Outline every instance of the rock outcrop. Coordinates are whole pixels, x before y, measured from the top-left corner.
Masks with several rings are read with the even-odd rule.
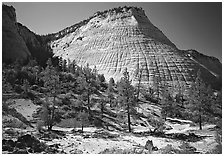
[[[2,56],[4,61],[7,62],[11,62],[17,60],[26,60],[31,55],[23,39],[20,35],[18,30],[19,28],[18,27],[15,10],[11,5],[11,7],[4,5],[2,5],[2,52],[3,50]]]
[[[212,85],[216,90],[221,88],[222,77],[221,68],[222,66],[218,59],[204,55],[194,50],[180,50],[156,27],[152,24],[141,8],[133,7],[121,7],[99,12],[99,11],[89,18],[56,33],[47,35],[37,35],[21,24],[16,23],[15,8],[3,5],[3,60],[19,58],[26,58],[30,56],[34,57],[43,66],[47,59],[53,55],[71,61],[75,60],[78,65],[85,66],[88,62],[91,67],[96,66],[98,73],[103,74],[108,81],[111,76],[117,81],[121,78],[123,70],[127,67],[133,84],[137,82],[136,68],[143,68],[142,84],[153,86],[158,83],[161,86],[166,83],[171,87],[176,88],[181,87],[182,90],[186,90],[194,79],[199,68],[202,72],[202,76],[205,82]]]
[[[40,65],[44,66],[48,58],[52,57],[53,55],[53,54],[48,44],[48,43],[43,36],[38,35],[29,30],[28,28],[20,23],[17,23],[18,27],[18,30],[21,36],[26,44],[27,47],[31,54],[32,58],[35,58]]]
[[[31,31],[25,26],[20,23],[17,22],[15,8],[11,6],[3,5],[2,6],[2,41],[3,49],[2,47],[3,57],[3,62],[8,63],[14,62],[15,60],[19,60],[26,61],[31,58],[35,58],[40,65],[44,66],[48,58],[53,56],[53,54],[51,50],[48,45],[48,41],[46,41],[46,37],[38,35]]]
[[[54,34],[54,40],[50,43],[53,51],[54,55],[70,61],[74,60],[80,65],[84,65],[88,64],[97,67],[99,73],[104,74],[107,80],[112,76],[116,81],[121,78],[123,70],[127,67],[134,85],[136,82],[136,68],[142,68],[143,70],[142,83],[152,85],[158,82],[161,84],[165,82],[172,87],[176,88],[178,86],[182,87],[183,91],[187,89],[196,76],[198,69],[202,69],[202,75],[205,81],[212,84],[216,89],[221,84],[221,64],[218,59],[206,56],[192,50],[187,50],[185,51],[177,49],[175,45],[156,27],[151,23],[141,8],[131,7],[125,7],[121,8],[116,8],[108,11],[98,12],[88,19],[63,30],[58,33]],[[215,86],[216,83],[220,84]]]

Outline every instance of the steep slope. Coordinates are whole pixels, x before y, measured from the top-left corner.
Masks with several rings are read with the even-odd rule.
[[[30,53],[24,41],[20,35],[18,31],[18,27],[17,22],[15,10],[13,7],[5,6],[7,5],[2,5],[2,43],[3,59],[5,62],[9,62],[17,60],[15,59],[26,60],[29,56],[30,58]]]
[[[25,26],[20,23],[17,22],[15,8],[11,6],[10,7],[6,5],[2,5],[3,10],[2,19],[2,36],[3,44],[2,42],[3,47],[2,52],[3,50],[3,62],[8,63],[12,62],[18,59],[21,60],[25,61],[30,58],[35,58],[40,65],[44,66],[48,58],[53,56],[53,54],[47,43],[46,38],[47,37],[38,35],[31,31]]]
[[[36,34],[31,31],[25,26],[20,23],[17,23],[18,27],[18,30],[21,36],[26,44],[27,47],[31,54],[32,58],[35,58],[37,61],[41,66],[45,66],[45,64],[48,59],[49,58],[53,56],[53,53],[51,51],[50,47],[49,47],[47,42],[44,37]]]
[[[158,82],[161,84],[166,81],[171,87],[181,86],[184,91],[189,86],[194,79],[198,70],[201,69],[204,80],[208,83],[221,83],[221,63],[216,59],[203,55],[199,55],[190,51],[184,51],[178,50],[174,44],[157,28],[151,23],[141,8],[131,7],[125,7],[121,8],[116,8],[108,11],[98,12],[88,19],[74,26],[65,29],[59,33],[54,35],[54,39],[50,44],[55,56],[59,56],[66,60],[70,59],[71,61],[75,60],[80,65],[85,65],[88,63],[98,69],[98,72],[104,74],[107,80],[111,77],[118,81],[122,75],[122,71],[127,67],[130,74],[133,84],[136,83],[136,67],[143,68],[143,73],[142,82],[151,85]],[[217,89],[217,85],[213,85]]]
[[[36,58],[39,64],[44,66],[47,59],[53,55],[71,61],[75,60],[80,65],[85,65],[89,63],[91,67],[96,66],[99,73],[103,73],[108,81],[111,76],[117,81],[121,78],[123,70],[127,67],[134,85],[136,82],[136,67],[143,68],[142,83],[152,85],[158,83],[162,85],[167,82],[171,87],[176,87],[181,86],[183,90],[186,90],[194,79],[198,70],[201,68],[203,79],[215,89],[221,89],[222,76],[221,69],[222,66],[218,59],[204,55],[194,50],[180,50],[156,27],[151,23],[141,8],[131,7],[121,7],[108,10],[102,12],[98,12],[89,18],[56,33],[42,36],[35,34],[26,27],[21,24],[16,22],[15,8],[3,5],[3,28],[3,62],[12,61],[19,59],[25,60],[31,57]]]

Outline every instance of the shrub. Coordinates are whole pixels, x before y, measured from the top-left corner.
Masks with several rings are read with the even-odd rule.
[[[206,153],[207,154],[222,154],[222,134],[221,136],[222,133],[221,132],[217,132],[216,135],[215,141],[218,143],[215,148],[211,151]]]
[[[80,126],[79,120],[78,122],[76,118],[67,118],[69,119],[65,119],[61,121],[58,125],[58,126],[63,127],[70,128],[74,128],[75,129]]]
[[[161,149],[161,154],[173,154],[178,153],[176,149],[175,150],[171,144],[168,144],[168,145]]]
[[[94,121],[94,127],[95,125],[98,129],[99,128],[103,127],[102,120],[95,118]]]
[[[16,118],[12,118],[8,120],[3,120],[3,122],[2,120],[3,124],[4,127],[19,128],[23,129],[27,128],[27,125],[26,125],[22,122]]]
[[[190,143],[184,142],[179,146],[180,150],[180,154],[194,154],[196,150],[197,149],[193,147],[188,144]]]
[[[83,131],[84,126],[85,126],[89,124],[89,118],[88,120],[89,116],[88,113],[84,112],[86,111],[81,111],[80,113],[79,111],[78,118],[81,123],[82,133]]]
[[[44,123],[43,121],[38,121],[37,123],[37,127],[36,127],[39,133],[40,132],[41,133],[43,129]]]
[[[52,104],[48,101],[44,103],[42,107],[42,109],[40,115],[41,120],[43,121],[46,126],[48,126],[48,130],[52,130],[52,127],[57,123],[61,121],[61,113],[58,109],[58,107],[53,104]]]
[[[164,128],[165,128],[164,125],[164,120],[159,120],[152,118],[149,120],[149,124],[153,126],[154,128],[154,132],[163,132]]]

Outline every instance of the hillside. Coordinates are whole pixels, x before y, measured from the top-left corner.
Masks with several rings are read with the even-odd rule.
[[[129,69],[133,85],[136,83],[136,67],[143,69],[142,83],[152,86],[157,80],[162,84],[165,82],[169,84],[172,89],[177,86],[182,87],[182,90],[186,90],[195,78],[198,70],[202,71],[202,78],[207,84],[211,84],[214,89],[220,89],[222,81],[221,63],[216,58],[204,55],[194,50],[179,50],[157,27],[152,24],[141,8],[133,7],[120,7],[96,13],[85,20],[62,30],[57,33],[40,36],[32,32],[26,27],[21,24],[17,23],[15,18],[12,19],[7,16],[3,16],[4,20],[9,20],[17,24],[18,39],[14,38],[8,42],[4,34],[8,32],[8,28],[11,32],[11,27],[5,26],[6,22],[3,23],[3,54],[9,51],[12,55],[6,55],[12,60],[16,60],[18,55],[24,56],[21,58],[26,58],[31,55],[40,64],[44,67],[48,57],[61,57],[67,61],[76,61],[78,65],[84,65],[88,64],[93,67],[96,66],[99,73],[103,74],[108,82],[110,77],[119,80],[125,67]],[[15,10],[3,5],[3,15],[10,11],[15,17]],[[5,48],[20,47],[20,45],[22,50],[12,50]],[[24,42],[18,46],[10,46],[16,44],[16,42]],[[7,59],[2,60],[7,62]]]
[[[222,94],[221,87],[222,77],[221,64],[218,59],[204,55],[194,50],[180,50],[156,27],[150,21],[141,8],[133,7],[121,7],[95,13],[93,16],[57,33],[41,36],[32,32],[25,26],[16,22],[15,8],[3,5],[3,52],[2,75],[2,154],[218,154],[222,153]]]

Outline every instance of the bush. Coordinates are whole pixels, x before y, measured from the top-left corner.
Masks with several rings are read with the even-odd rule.
[[[178,150],[174,149],[172,145],[170,144],[168,144],[168,145],[161,149],[161,154],[174,154],[177,153],[175,154],[179,153]]]
[[[38,131],[38,132],[42,132],[43,128],[42,127],[44,126],[44,122],[42,121],[38,121],[37,123],[37,127],[36,127]]]
[[[2,111],[3,115],[5,115],[9,114],[9,110],[8,103],[7,103],[4,101],[3,100],[2,107]]]
[[[60,122],[62,117],[61,114],[60,109],[59,111],[58,107],[53,104],[52,104],[48,101],[44,103],[41,109],[40,116],[41,120],[45,123],[46,126],[48,126],[48,130],[52,130],[52,128],[55,124]]]
[[[19,85],[15,85],[14,89],[16,93],[21,94],[23,91],[22,87]]]
[[[13,118],[12,116],[12,118],[8,120],[4,120],[2,121],[3,125],[3,127],[7,127],[16,128],[26,129],[27,127],[27,125],[26,125],[22,122],[16,118]]]
[[[180,150],[180,154],[194,154],[196,150],[197,149],[193,147],[188,144],[190,143],[184,142],[179,146]]]
[[[208,154],[222,154],[222,132],[220,131],[216,133],[216,138],[215,139],[218,144],[216,146],[212,151],[205,153]]]
[[[98,128],[99,128],[103,127],[102,120],[95,118],[94,121],[94,126]]]
[[[164,120],[158,120],[153,118],[148,121],[150,125],[152,125],[154,128],[154,132],[163,132],[163,131],[165,128],[164,124]]]
[[[78,122],[76,118],[69,118],[67,119],[62,120],[58,125],[57,123],[57,126],[69,128],[73,128],[76,129],[77,127],[81,127],[79,126],[81,125],[79,121]]]

